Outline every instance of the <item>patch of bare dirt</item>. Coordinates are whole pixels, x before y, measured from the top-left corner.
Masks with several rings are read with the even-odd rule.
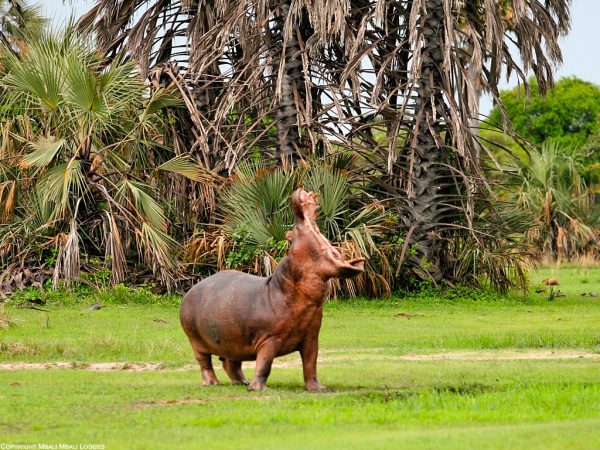
[[[195,398],[183,398],[181,399],[164,399],[149,401],[137,402],[130,405],[129,406],[135,409],[143,409],[160,406],[172,406],[192,404],[206,404],[213,400],[209,399]]]
[[[15,363],[0,363],[0,370],[14,370],[45,369],[79,369],[102,372],[107,371],[128,371],[135,372],[161,370],[164,367],[162,363],[154,363],[142,364],[115,362],[91,363],[52,362],[46,363],[30,363],[19,362]]]
[[[151,371],[163,369],[164,365],[161,363],[135,364],[129,363],[116,363],[109,362],[105,363],[91,363],[86,365],[85,369],[92,371],[111,371],[120,370],[136,372],[147,371]]]
[[[130,404],[129,407],[136,409],[143,409],[152,407],[171,406],[194,404],[206,404],[217,401],[236,400],[263,400],[272,399],[276,397],[272,395],[258,395],[234,396],[231,395],[227,396],[223,396],[208,398],[192,398],[168,399],[161,399],[149,401],[138,402]]]
[[[424,317],[424,315],[422,314],[413,314],[404,312],[400,312],[393,317],[398,318],[403,318],[410,319],[414,317]]]
[[[429,361],[452,360],[478,361],[493,360],[544,360],[563,359],[594,358],[600,359],[600,353],[596,353],[581,351],[547,350],[528,350],[524,351],[508,350],[500,351],[486,351],[449,352],[433,354],[412,354],[396,356],[385,355],[381,352],[361,355],[337,356],[321,356],[318,361],[321,364],[329,362],[365,360],[376,361]],[[299,359],[296,361],[275,361],[272,367],[286,368],[302,366]]]
[[[508,350],[502,350],[500,351],[482,351],[460,352],[452,352],[435,354],[407,355],[400,356],[395,358],[410,361],[424,361],[447,360],[531,360],[593,358],[600,358],[600,353],[595,353],[582,351],[564,350],[528,350],[524,351]]]
[[[429,354],[411,354],[396,356],[386,355],[379,351],[370,350],[360,354],[328,356],[319,356],[319,364],[326,364],[330,362],[369,360],[367,361],[431,361],[454,360],[475,361],[498,360],[549,360],[572,359],[600,359],[600,353],[570,350],[530,350],[518,351],[514,350],[450,352]],[[148,363],[142,364],[134,363],[112,362],[88,363],[57,362],[39,363],[13,362],[15,363],[0,363],[0,370],[59,369],[76,369],[101,372],[116,371],[124,371],[137,372],[162,370],[165,366],[161,363]],[[301,367],[301,361],[299,357],[295,360],[281,361],[275,360],[272,367],[281,368]],[[199,366],[193,364],[189,364],[182,367],[170,370],[190,370],[195,369]],[[248,363],[249,365],[253,365],[252,361]]]

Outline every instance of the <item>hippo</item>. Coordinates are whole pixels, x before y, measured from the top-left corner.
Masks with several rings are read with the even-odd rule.
[[[286,255],[279,263],[270,277],[261,277],[233,270],[221,271],[200,281],[187,292],[181,305],[180,318],[183,329],[189,340],[198,363],[205,387],[219,384],[212,363],[212,355],[217,355],[223,363],[223,367],[233,384],[249,385],[249,390],[264,390],[274,358],[299,351],[302,361],[305,389],[310,390],[322,390],[326,388],[318,382],[316,369],[318,350],[318,338],[322,320],[323,303],[328,293],[330,278],[351,278],[363,272],[363,257],[344,261],[341,255],[320,231],[315,221],[319,206],[317,194],[298,189],[291,196],[296,225],[285,235],[290,244]],[[253,381],[249,384],[242,371],[242,361],[257,361]]]

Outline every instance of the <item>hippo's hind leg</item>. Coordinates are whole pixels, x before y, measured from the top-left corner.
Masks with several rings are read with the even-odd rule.
[[[272,363],[275,355],[275,345],[273,341],[270,341],[263,344],[257,351],[256,366],[254,377],[248,388],[250,390],[263,390],[267,389],[266,382],[271,370]]]
[[[203,380],[205,386],[218,385],[219,383],[213,368],[211,354],[206,352],[198,343],[192,341],[192,346],[194,351],[194,355],[200,366],[201,373]]]
[[[219,384],[218,380],[214,371],[211,358],[211,354],[205,353],[199,353],[201,354],[196,354],[196,358],[200,365],[201,372],[205,387],[206,386],[215,385]]]
[[[231,380],[234,385],[248,385],[249,383],[245,377],[242,370],[242,361],[235,361],[227,359],[222,359],[223,363],[223,367],[225,371]]]

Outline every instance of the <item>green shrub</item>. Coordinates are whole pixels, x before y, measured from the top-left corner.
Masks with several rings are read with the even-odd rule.
[[[240,163],[235,173],[235,178],[222,195],[221,204],[224,215],[223,230],[231,243],[226,258],[226,266],[265,275],[272,273],[277,261],[284,255],[287,248],[286,233],[293,227],[294,217],[290,201],[291,195],[295,188],[302,186],[308,190],[319,193],[320,210],[317,223],[323,234],[340,249],[345,258],[366,257],[365,273],[355,279],[333,282],[335,291],[351,295],[381,295],[390,292],[390,277],[382,274],[382,260],[388,261],[379,248],[378,241],[383,235],[383,226],[387,217],[381,204],[362,201],[363,192],[351,184],[343,171],[330,165],[322,163],[312,163],[293,172],[277,168],[268,168],[257,162]]]

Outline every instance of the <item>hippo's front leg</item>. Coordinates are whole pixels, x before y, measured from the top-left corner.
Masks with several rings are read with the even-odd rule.
[[[317,372],[316,368],[317,364],[318,348],[318,334],[317,334],[306,339],[302,346],[300,348],[300,354],[302,359],[305,388],[308,390],[315,391],[324,390],[327,388],[320,384],[317,379]]]
[[[272,363],[275,356],[275,346],[273,342],[269,342],[264,344],[258,349],[257,353],[255,373],[253,379],[248,388],[250,390],[263,390],[267,389],[266,382],[271,370]]]

